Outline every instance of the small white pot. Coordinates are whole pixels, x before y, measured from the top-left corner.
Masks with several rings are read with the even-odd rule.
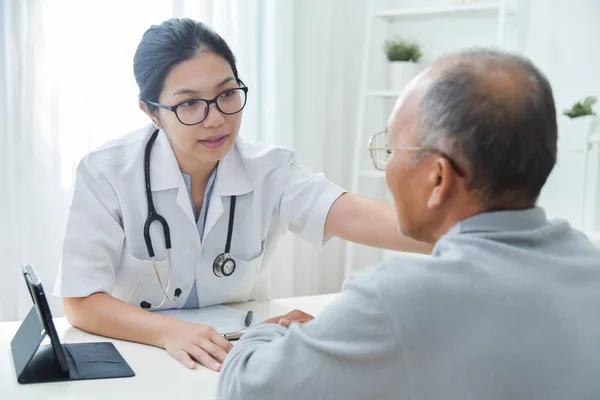
[[[583,153],[588,146],[587,142],[588,138],[588,135],[592,134],[593,122],[593,116],[586,116],[574,118],[572,119],[561,114],[558,119],[559,137],[559,145],[562,151],[569,153]]]
[[[592,125],[593,119],[594,121],[594,116],[588,116],[584,116],[578,117],[572,119],[567,117],[568,121],[568,129],[572,132],[567,132],[573,135],[577,134],[578,135],[583,135],[584,138],[591,133]]]
[[[392,90],[403,90],[408,83],[415,77],[417,76],[421,68],[420,64],[414,62],[406,61],[394,61],[389,63],[389,88]]]

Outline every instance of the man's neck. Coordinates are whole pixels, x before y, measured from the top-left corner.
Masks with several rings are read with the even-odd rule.
[[[439,239],[459,223],[467,219],[483,213],[500,211],[521,210],[530,208],[533,206],[528,202],[523,202],[515,201],[511,204],[499,205],[501,204],[491,205],[484,205],[473,199],[474,200],[462,202],[462,205],[456,205],[449,211],[443,213],[443,218],[439,219],[439,224],[432,230],[431,239],[431,245],[435,244]]]
[[[453,212],[445,213],[444,215],[435,228],[432,232],[430,239],[432,245],[434,244],[444,235],[460,222],[465,220],[476,215],[486,212],[485,208],[466,207],[458,209]]]

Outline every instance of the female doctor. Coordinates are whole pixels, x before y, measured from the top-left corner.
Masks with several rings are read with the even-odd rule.
[[[205,25],[188,19],[174,19],[152,27],[144,34],[134,57],[134,73],[140,92],[140,106],[153,123],[84,156],[77,170],[73,199],[68,220],[61,268],[57,281],[56,294],[62,296],[65,315],[73,326],[96,334],[165,348],[171,355],[190,368],[195,368],[197,362],[217,371],[232,345],[211,327],[179,321],[152,311],[174,308],[193,308],[269,297],[269,257],[284,232],[291,231],[317,246],[332,236],[372,246],[401,250],[427,252],[429,247],[399,235],[396,229],[393,205],[348,194],[320,174],[315,174],[299,165],[293,151],[244,140],[238,133],[249,89],[239,78],[234,56],[224,40]]]

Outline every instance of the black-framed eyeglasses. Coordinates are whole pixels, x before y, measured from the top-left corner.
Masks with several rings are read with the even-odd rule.
[[[391,155],[393,150],[422,151],[430,151],[446,159],[450,165],[460,177],[466,177],[465,171],[448,155],[444,152],[436,148],[419,146],[404,146],[390,147],[387,142],[387,131],[383,131],[375,134],[369,139],[369,145],[368,147],[374,167],[378,170],[385,171],[388,160]]]
[[[245,107],[247,98],[248,89],[245,85],[238,88],[228,89],[212,99],[189,99],[172,106],[162,104],[147,100],[144,102],[159,108],[174,112],[179,121],[184,125],[190,126],[199,124],[207,118],[211,104],[215,104],[217,108],[222,114],[229,115],[237,114]]]

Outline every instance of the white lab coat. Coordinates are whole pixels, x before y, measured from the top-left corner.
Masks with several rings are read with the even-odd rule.
[[[219,165],[205,223],[204,237],[200,240],[189,195],[180,169],[166,135],[161,130],[153,147],[150,162],[150,175],[155,208],[167,221],[170,227],[172,247],[172,281],[169,295],[178,287],[183,291],[175,303],[165,301],[161,309],[182,308],[196,280],[199,307],[231,302],[268,299],[270,295],[270,256],[282,235],[289,230],[318,246],[324,243],[324,224],[331,205],[344,191],[320,174],[315,174],[298,164],[293,150],[270,146],[238,137],[235,144]],[[67,226],[61,266],[54,291],[55,295],[66,297],[85,297],[97,292],[108,293],[137,307],[145,300],[154,306],[161,302],[163,293],[148,255],[143,236],[143,228],[147,215],[143,162],[145,145],[155,129],[150,125],[105,145],[87,155],[81,162],[77,171],[72,204]],[[236,260],[237,268],[233,275],[220,278],[214,275],[212,266],[215,258],[224,251],[228,227],[230,198],[233,194],[237,196],[230,255]],[[159,271],[165,286],[167,281],[167,256],[161,225],[155,222],[150,230]]]

